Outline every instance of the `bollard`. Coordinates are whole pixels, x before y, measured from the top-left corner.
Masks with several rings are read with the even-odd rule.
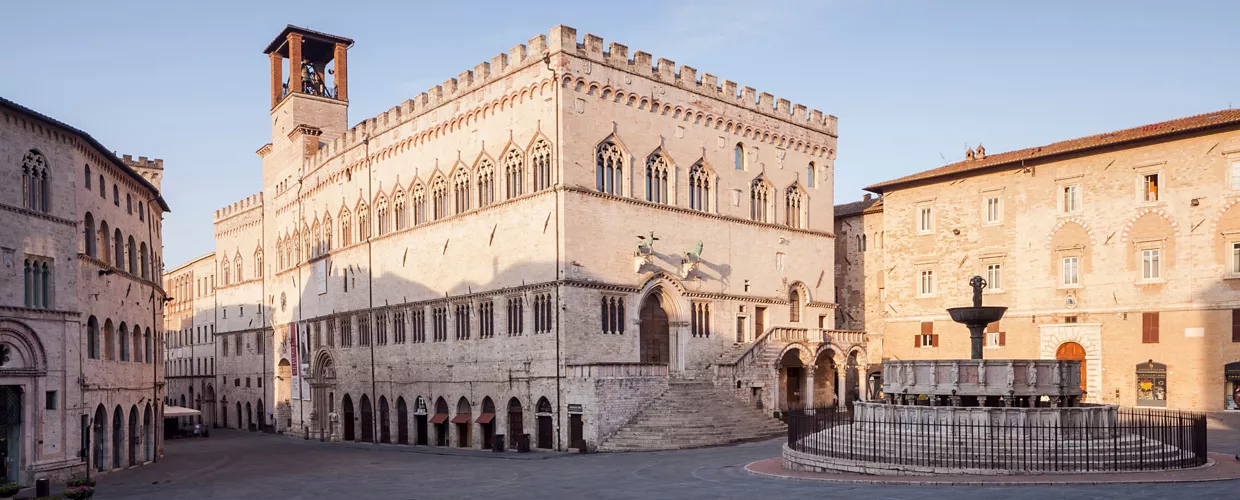
[[[500,452],[504,451],[505,447],[505,436],[502,434],[498,434],[494,436],[493,445],[493,452]]]
[[[36,490],[35,496],[41,498],[50,496],[50,484],[48,478],[41,478],[37,479],[35,484]]]

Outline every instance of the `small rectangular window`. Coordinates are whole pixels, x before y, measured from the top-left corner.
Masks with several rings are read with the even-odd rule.
[[[986,267],[986,279],[988,288],[993,291],[1001,291],[1003,288],[1001,268],[1001,264],[988,264]]]
[[[1061,210],[1064,213],[1073,213],[1080,210],[1080,206],[1079,187],[1076,185],[1069,185],[1067,186],[1063,186],[1061,190],[1062,195]]]
[[[1079,257],[1074,256],[1072,257],[1066,257],[1062,259],[1062,270],[1061,274],[1062,278],[1061,283],[1064,285],[1079,285]]]
[[[747,339],[747,316],[736,316],[735,331],[735,343],[744,343]]]
[[[1232,266],[1232,274],[1240,274],[1240,242],[1231,243]]]
[[[1145,202],[1155,202],[1159,200],[1159,174],[1155,173],[1151,174],[1146,174],[1142,176],[1142,194]]]
[[[919,295],[924,296],[929,296],[934,294],[935,286],[933,270],[923,270],[920,272],[919,287]]]
[[[938,347],[938,336],[933,331],[934,322],[921,322],[920,334],[915,339],[915,347]]]
[[[1230,174],[1230,184],[1232,190],[1240,190],[1240,160],[1233,160],[1229,166]]]
[[[933,231],[933,218],[932,207],[919,207],[918,218],[918,224],[917,229],[919,233],[926,234]]]
[[[1074,315],[1070,316],[1065,316],[1064,319],[1064,323],[1069,324],[1074,324],[1078,322],[1078,317]]]
[[[992,196],[985,199],[985,214],[984,221],[987,223],[997,223],[1002,220],[1002,216],[1000,198],[996,196]]]
[[[45,409],[50,410],[54,410],[58,408],[58,392],[53,390],[54,391],[46,391],[45,396]]]
[[[1146,281],[1155,281],[1160,279],[1160,249],[1147,249],[1142,251],[1142,279]]]

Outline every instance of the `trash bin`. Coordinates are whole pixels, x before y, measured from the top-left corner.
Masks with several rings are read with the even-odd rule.
[[[517,447],[519,452],[525,453],[530,451],[530,434],[522,434],[518,443]]]
[[[492,448],[494,452],[500,452],[504,451],[505,447],[505,436],[502,434],[495,435],[492,443],[493,447]]]
[[[37,479],[35,484],[36,490],[35,497],[50,497],[50,484],[48,478],[41,478]]]

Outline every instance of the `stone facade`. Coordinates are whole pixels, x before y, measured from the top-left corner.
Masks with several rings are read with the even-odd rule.
[[[255,405],[256,422],[298,437],[487,446],[493,434],[529,434],[533,448],[594,448],[668,386],[668,378],[714,379],[717,369],[778,325],[834,324],[830,264],[835,118],[685,67],[613,44],[604,52],[602,39],[559,26],[350,129],[344,56],[353,41],[290,26],[268,48],[272,64],[272,140],[257,151],[263,162],[262,192],[216,212],[217,378],[221,403]],[[759,397],[774,401],[773,379]],[[334,88],[325,82],[325,69],[334,69]]]
[[[901,360],[968,358],[968,330],[948,319],[945,309],[969,303],[968,278],[979,274],[992,283],[984,295],[985,305],[1008,306],[1005,317],[987,331],[985,357],[999,359],[1083,359],[1087,402],[1207,410],[1232,409],[1240,363],[1228,380],[1224,367],[1240,360],[1240,291],[1235,278],[1240,275],[1240,207],[1234,207],[1240,191],[1240,113],[1228,110],[991,156],[980,146],[965,161],[867,188],[883,196],[865,201],[865,208],[837,211],[838,250],[851,264],[838,262],[841,311],[861,311],[872,355]]]
[[[164,327],[164,370],[166,378],[167,403],[201,411],[203,415],[193,418],[182,418],[182,426],[200,423],[209,426],[218,426],[215,373],[216,369],[216,317],[214,277],[215,267],[214,252],[167,272],[164,277],[164,286],[172,298],[166,305]]]
[[[163,448],[158,430],[162,421],[163,377],[158,334],[162,321],[164,292],[157,278],[162,268],[161,220],[168,208],[154,184],[164,168],[161,160],[118,158],[84,132],[9,101],[0,98],[0,167],[9,181],[0,186],[0,254],[4,286],[0,287],[0,406],[4,481],[32,485],[37,478],[47,477],[54,483],[84,473],[87,466],[101,472],[137,465],[157,459]]]

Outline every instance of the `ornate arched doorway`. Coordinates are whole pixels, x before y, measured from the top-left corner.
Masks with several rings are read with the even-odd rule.
[[[1083,392],[1086,390],[1087,372],[1087,362],[1085,359],[1085,350],[1080,344],[1073,342],[1065,342],[1057,348],[1055,359],[1060,360],[1080,360],[1080,386]]]
[[[537,435],[537,442],[536,447],[544,449],[549,449],[553,448],[553,433],[552,406],[546,397],[541,397],[538,401],[536,405]]]
[[[640,329],[639,333],[640,357],[640,362],[666,364],[670,363],[670,345],[669,316],[662,304],[661,289],[655,288],[643,301],[640,310]]]
[[[326,351],[321,351],[314,363],[311,372],[313,376],[310,382],[311,398],[314,410],[312,411],[311,420],[321,440],[327,439],[338,430],[333,428],[330,416],[334,409],[333,397],[335,378],[334,361]],[[291,427],[292,412],[290,407],[288,419]]]

